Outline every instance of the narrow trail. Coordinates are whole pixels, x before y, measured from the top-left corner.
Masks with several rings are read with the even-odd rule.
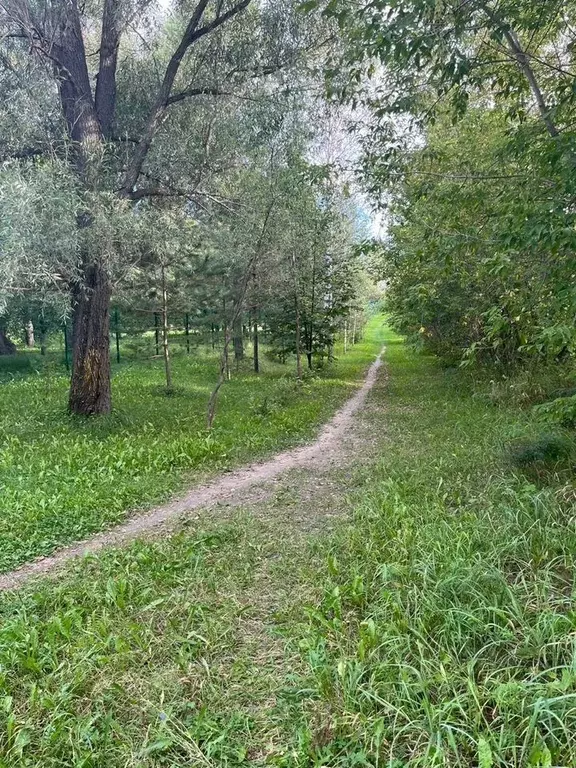
[[[172,528],[190,512],[211,507],[217,504],[233,505],[242,504],[246,499],[246,491],[256,486],[266,483],[291,470],[335,463],[341,451],[341,442],[352,426],[353,418],[362,407],[375,383],[382,363],[384,347],[369,369],[361,387],[323,428],[318,437],[313,443],[285,451],[266,461],[233,471],[204,485],[194,487],[182,497],[131,518],[119,526],[58,550],[52,555],[24,564],[18,568],[0,575],[0,591],[17,589],[33,578],[57,571],[69,561],[109,547],[122,545],[160,528]]]

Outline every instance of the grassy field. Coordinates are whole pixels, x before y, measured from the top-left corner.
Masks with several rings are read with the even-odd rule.
[[[292,367],[263,361],[263,373],[258,377],[249,370],[249,361],[221,391],[215,427],[210,434],[205,430],[207,401],[215,380],[218,365],[215,354],[200,350],[189,356],[182,354],[174,358],[175,395],[167,397],[163,387],[163,363],[159,360],[137,361],[115,367],[113,379],[114,414],[100,420],[71,418],[65,411],[68,378],[61,370],[50,371],[50,358],[45,372],[32,373],[28,364],[16,371],[0,370],[2,405],[0,417],[0,570],[6,570],[37,556],[49,553],[57,546],[81,538],[121,521],[130,510],[157,502],[200,476],[271,453],[308,438],[354,390],[378,350],[381,320],[373,317],[362,342],[318,376],[310,377],[302,387],[295,382]]]
[[[281,768],[418,768],[567,767],[576,765],[576,622],[574,610],[575,493],[565,474],[538,472],[537,481],[511,469],[508,442],[539,433],[527,412],[494,404],[457,371],[442,371],[432,360],[412,355],[392,337],[387,352],[389,379],[375,391],[366,416],[369,427],[381,436],[381,457],[375,465],[340,470],[357,473],[357,487],[349,501],[350,514],[330,536],[291,539],[270,507],[259,520],[240,514],[225,522],[206,522],[201,533],[192,526],[163,541],[141,542],[75,563],[65,578],[0,598],[0,766],[7,768],[140,768],[277,766]],[[295,504],[311,504],[305,486]],[[274,502],[283,505],[292,486]],[[267,614],[265,627],[255,619]]]
[[[308,657],[309,675],[301,684],[323,703],[328,716],[330,738],[324,746],[309,740],[310,752],[294,765],[422,767],[576,766],[576,615],[574,610],[576,551],[576,492],[571,467],[531,466],[527,475],[513,470],[510,459],[519,440],[539,445],[541,427],[524,412],[489,403],[489,386],[473,386],[458,370],[448,371],[392,342],[387,350],[390,373],[385,423],[386,445],[369,487],[358,499],[353,519],[323,548],[323,572],[308,572],[307,579],[322,580],[323,594],[314,604],[299,607],[289,619],[287,631]]]

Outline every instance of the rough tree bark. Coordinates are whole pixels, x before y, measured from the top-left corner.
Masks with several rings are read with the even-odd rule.
[[[74,286],[72,298],[73,304],[73,317],[72,338],[73,358],[72,375],[69,399],[69,406],[72,413],[83,415],[105,414],[110,412],[111,404],[109,334],[110,284],[107,272],[101,265],[90,263],[83,266],[83,280]]]
[[[72,161],[78,176],[85,189],[93,191],[98,189],[104,148],[104,137],[92,94],[79,8],[76,0],[70,0],[59,13],[46,21],[40,43],[42,53],[53,65],[59,89],[61,106],[72,144]],[[106,267],[99,255],[89,247],[84,247],[78,277],[71,290],[73,362],[69,398],[69,408],[72,413],[83,415],[105,414],[111,411],[110,360],[109,353],[109,310],[111,290]],[[78,225],[81,235],[87,233],[92,224],[91,211],[85,211],[78,216]],[[110,13],[118,13],[115,0],[106,0],[105,6]],[[107,26],[102,27],[103,40],[109,33]]]

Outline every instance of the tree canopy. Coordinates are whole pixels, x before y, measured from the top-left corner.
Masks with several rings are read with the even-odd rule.
[[[257,329],[264,322],[280,354],[307,352],[308,364],[326,357],[360,284],[351,260],[357,204],[346,206],[344,184],[335,166],[318,161],[314,150],[326,126],[321,63],[338,44],[335,24],[320,14],[306,16],[294,0],[271,3],[248,0],[202,0],[192,3],[137,3],[115,0],[80,5],[74,0],[55,3],[7,0],[0,12],[1,32],[0,89],[7,107],[0,112],[2,290],[0,297],[5,329],[27,312],[44,325],[72,318],[73,366],[69,405],[72,413],[101,414],[111,409],[109,335],[111,305],[142,316],[185,314],[193,324],[231,328],[235,320]]]
[[[331,96],[361,109],[369,124],[357,128],[364,148],[362,171],[367,188],[385,210],[386,236],[375,271],[388,282],[388,303],[398,328],[423,345],[450,360],[495,362],[509,364],[568,359],[574,353],[574,219],[575,177],[574,4],[563,2],[423,0],[347,3],[333,0],[305,4],[338,23],[344,42],[325,72]]]

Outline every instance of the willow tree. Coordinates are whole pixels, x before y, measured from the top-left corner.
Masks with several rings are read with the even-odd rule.
[[[78,229],[86,233],[81,250],[78,278],[71,287],[73,311],[73,367],[69,403],[71,412],[82,414],[103,414],[111,410],[109,343],[109,311],[111,288],[106,261],[95,236],[88,234],[95,224],[91,203],[99,192],[113,190],[119,198],[136,199],[145,194],[139,185],[147,155],[171,105],[196,93],[174,90],[183,61],[191,48],[247,9],[252,0],[241,0],[235,3],[200,1],[190,11],[183,31],[166,63],[141,131],[123,168],[110,174],[107,146],[113,139],[117,98],[117,80],[121,39],[144,6],[115,0],[105,0],[97,18],[90,17],[90,12],[75,0],[37,4],[29,0],[6,0],[3,4],[4,22],[12,38],[20,38],[51,75],[71,146],[71,162],[83,194],[85,205],[78,215]],[[95,52],[88,50],[89,29],[96,22],[102,31]]]
[[[149,159],[160,137],[166,143],[173,111],[181,111],[189,101],[235,97],[240,88],[291,63],[295,49],[302,42],[289,23],[291,2],[281,3],[277,8],[251,0],[202,0],[179,4],[167,18],[167,11],[155,9],[150,3],[127,0],[105,0],[100,4],[81,5],[75,0],[2,0],[2,24],[4,28],[5,68],[21,67],[25,50],[46,79],[47,87],[58,106],[68,148],[63,151],[60,137],[49,148],[66,157],[75,176],[80,203],[77,222],[80,243],[76,279],[71,281],[73,324],[73,368],[69,401],[70,411],[81,414],[103,414],[111,409],[109,346],[109,311],[111,292],[109,259],[116,246],[114,234],[104,238],[98,231],[98,221],[106,218],[106,211],[113,209],[113,201],[125,206],[151,196],[175,195],[171,178],[151,171]],[[132,93],[142,85],[129,80],[143,60],[149,62],[145,96],[134,99]],[[201,175],[188,175],[185,195],[194,195]],[[170,141],[175,152],[182,137],[175,134]],[[132,102],[137,103],[137,114],[128,114]],[[282,35],[285,42],[274,45]]]

